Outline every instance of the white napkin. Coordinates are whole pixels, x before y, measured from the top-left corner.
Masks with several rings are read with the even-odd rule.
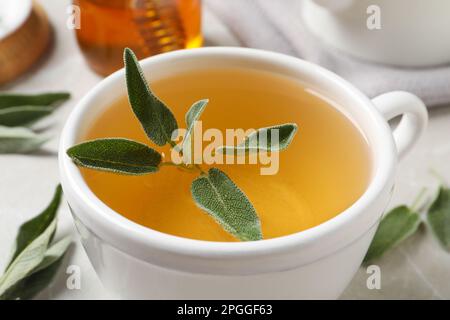
[[[420,96],[428,106],[446,104],[450,103],[450,65],[430,68],[398,68],[362,61],[331,48],[324,44],[307,30],[301,20],[301,0],[205,0],[207,8],[223,22],[244,46],[275,51],[299,57],[318,64],[340,75],[371,97],[393,90],[405,90]]]

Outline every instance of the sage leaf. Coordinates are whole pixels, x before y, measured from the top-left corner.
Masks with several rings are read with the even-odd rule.
[[[148,137],[157,145],[162,146],[171,142],[172,133],[179,128],[175,118],[171,111],[159,98],[154,95],[150,89],[137,59],[133,52],[129,48],[125,49],[124,57],[126,73],[126,79],[129,101],[133,111],[141,124]]]
[[[41,136],[26,128],[16,127],[11,128],[9,127],[0,126],[0,154],[11,153],[26,153],[35,151],[41,147],[44,143],[48,141],[48,137]]]
[[[0,125],[10,127],[27,126],[32,124],[43,117],[47,116],[53,112],[54,108],[50,106],[15,106],[17,107],[12,107],[0,109]]]
[[[0,94],[0,109],[19,106],[53,106],[66,100],[70,98],[70,94],[66,92],[61,92],[59,93],[55,93],[33,94]]]
[[[71,243],[71,236],[66,236],[54,244],[53,244],[49,247],[45,253],[43,261],[32,271],[32,274],[36,273],[47,268],[53,264],[60,258],[63,256],[63,255],[67,250]]]
[[[227,231],[242,241],[262,240],[261,225],[255,209],[246,196],[232,181],[227,175],[218,169],[213,168],[208,171],[208,174],[203,175],[193,181],[191,188],[192,195],[198,206],[209,214]]]
[[[239,152],[249,153],[247,152],[270,151],[281,151],[286,149],[292,141],[298,129],[297,125],[293,123],[279,125],[258,129],[247,136],[243,142],[236,146],[224,146],[218,147],[216,151],[223,154],[233,155]]]
[[[47,229],[51,222],[55,219],[61,200],[62,193],[62,189],[60,185],[58,185],[55,191],[52,199],[48,206],[37,216],[21,225],[19,229],[15,244],[15,249],[10,262],[8,268],[12,263],[23,250],[33,241],[41,234]]]
[[[450,250],[450,189],[441,187],[437,197],[430,207],[427,214],[427,220],[430,227],[436,237],[440,243],[446,250]]]
[[[108,138],[106,139],[99,139],[86,142],[79,144],[68,149],[67,153],[77,165],[93,169],[124,174],[131,175],[141,175],[151,173],[158,171],[161,160],[161,155],[156,151],[146,145],[131,140],[120,138]]]
[[[45,253],[47,250],[48,245],[56,229],[56,218],[49,225],[42,234],[41,234],[26,247],[22,251],[10,265],[4,274],[0,279],[0,296],[2,296],[7,290],[30,274],[44,259]]]
[[[380,223],[366,255],[364,259],[364,263],[367,263],[372,260],[380,257],[387,251],[400,243],[416,232],[421,222],[420,215],[406,206],[399,206],[387,213]]]
[[[36,268],[32,270],[28,276],[18,282],[7,290],[6,290],[4,294],[0,296],[0,300],[15,300],[20,299],[22,300],[34,298],[37,294],[47,287],[53,280],[63,260],[65,254],[71,242],[71,237],[67,236],[52,246],[45,252],[44,258],[40,264]]]
[[[193,104],[186,114],[185,119],[187,127],[186,135],[185,135],[183,143],[183,151],[188,153],[187,157],[188,157],[189,160],[191,157],[190,153],[191,151],[191,139],[193,128],[194,130],[195,123],[200,117],[209,101],[210,100],[204,99],[206,100],[201,100]]]

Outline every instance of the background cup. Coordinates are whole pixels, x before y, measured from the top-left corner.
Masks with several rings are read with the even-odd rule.
[[[450,20],[448,16],[450,9],[450,1],[444,0],[323,0],[305,0],[302,9],[303,19],[310,30],[325,42],[341,50],[357,57],[372,61],[401,66],[429,66],[450,63]],[[379,28],[368,27],[367,22],[374,15],[379,16]]]

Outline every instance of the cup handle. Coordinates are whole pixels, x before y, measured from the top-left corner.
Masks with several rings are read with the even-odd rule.
[[[401,120],[397,128],[393,131],[393,135],[397,149],[398,155],[400,159],[406,155],[415,144],[423,133],[427,125],[428,119],[428,113],[425,105],[420,98],[410,93],[401,91],[396,91],[380,95],[373,99],[372,102],[382,114],[387,121],[391,120],[397,116],[402,115]]]

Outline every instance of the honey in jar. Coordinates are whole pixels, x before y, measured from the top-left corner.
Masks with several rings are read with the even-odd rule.
[[[202,45],[201,22],[201,0],[73,0],[74,4],[80,7],[80,28],[76,31],[79,44],[91,68],[98,73],[105,76],[123,67],[123,51],[125,47],[131,48],[140,59],[153,55],[179,49],[198,47]]]

